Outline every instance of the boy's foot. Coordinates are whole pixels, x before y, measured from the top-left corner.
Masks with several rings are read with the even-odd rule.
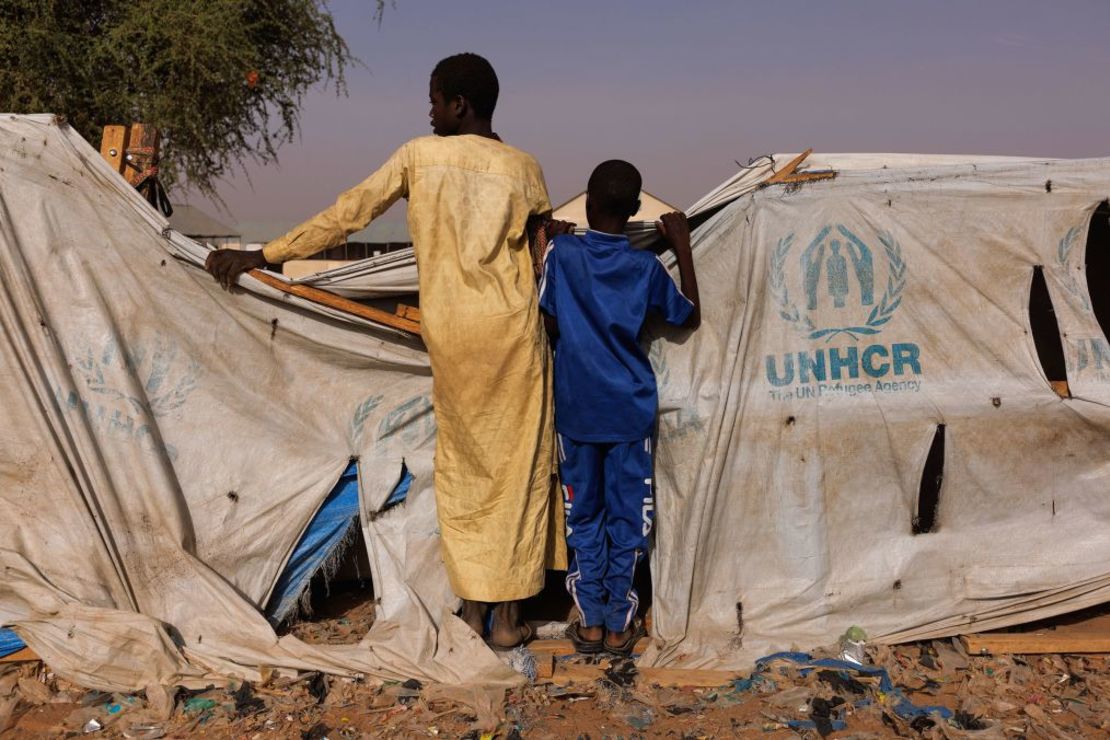
[[[511,601],[497,604],[493,607],[492,621],[487,642],[492,648],[502,650],[511,649],[528,642],[535,637],[535,633],[531,626],[521,620],[520,601]]]
[[[463,599],[459,617],[480,637],[484,636],[486,616],[488,611],[488,605],[483,602],[474,601]]]
[[[574,645],[576,651],[581,654],[597,654],[603,651],[604,631],[601,626],[589,627],[584,627],[576,620],[568,624],[565,634],[566,638]]]
[[[604,650],[612,654],[623,657],[631,657],[637,641],[646,635],[646,631],[642,619],[636,618],[627,630],[620,632],[608,632],[604,639]]]

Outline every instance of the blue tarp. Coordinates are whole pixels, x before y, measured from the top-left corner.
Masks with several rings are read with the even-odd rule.
[[[25,643],[11,630],[0,627],[0,658],[18,651],[25,647]]]
[[[936,715],[944,720],[952,717],[951,709],[937,705],[916,705],[908,699],[900,688],[894,685],[888,673],[884,668],[862,665],[839,659],[814,659],[811,655],[801,652],[779,652],[764,657],[756,662],[755,670],[749,679],[741,679],[733,682],[734,690],[744,691],[749,689],[760,680],[766,680],[765,674],[772,662],[785,661],[801,666],[803,676],[813,670],[821,669],[837,671],[845,680],[853,673],[879,679],[879,689],[889,707],[902,719],[911,720],[920,716]],[[811,729],[814,723],[807,721],[793,721],[786,723],[795,729]],[[833,720],[833,730],[845,729],[843,723],[838,720]],[[865,699],[856,703],[857,707],[865,705],[871,699]]]
[[[358,524],[359,511],[358,474],[357,463],[352,460],[318,511],[295,548],[272,594],[266,612],[271,623],[278,624],[293,612],[314,575],[332,561],[333,557],[353,533]],[[405,500],[413,478],[406,468],[402,467],[401,478],[382,507],[383,511]]]

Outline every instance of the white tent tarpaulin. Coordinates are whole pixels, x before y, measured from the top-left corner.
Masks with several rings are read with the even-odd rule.
[[[0,624],[11,625],[59,674],[102,689],[138,689],[151,682],[207,683],[211,673],[256,678],[259,666],[453,682],[482,681],[508,685],[518,679],[450,611],[455,606],[440,562],[431,471],[435,432],[426,355],[414,342],[245,279],[247,292],[225,293],[198,267],[207,249],[178,235],[77,135],[48,116],[2,116],[0,120],[0,488],[4,514],[0,519]],[[362,519],[380,606],[374,627],[361,645],[319,647],[276,636],[260,610],[298,539],[352,456],[359,459]],[[403,463],[414,476],[406,504],[375,515],[400,478]]]
[[[650,347],[661,389],[657,477],[657,540],[653,560],[655,640],[644,660],[658,665],[740,667],[769,649],[827,643],[852,623],[885,640],[924,638],[1017,622],[1086,606],[1110,598],[1110,538],[1106,538],[1110,384],[1106,341],[1089,306],[1082,249],[1092,210],[1110,194],[1110,161],[946,160],[878,155],[827,155],[810,166],[837,170],[836,180],[755,191],[778,157],[723,186],[709,207],[722,207],[694,235],[705,317],[696,333],[660,331]],[[48,116],[3,116],[0,120],[0,399],[0,624],[12,625],[58,673],[91,686],[132,690],[153,682],[205,683],[214,675],[256,676],[260,666],[506,685],[516,679],[458,620],[439,557],[431,479],[435,431],[426,358],[418,345],[402,335],[244,279],[241,292],[226,294],[199,267],[207,250],[173,232],[83,140]],[[380,607],[373,629],[358,646],[311,646],[275,634],[259,612],[303,530],[352,456],[359,460],[362,525]],[[1072,399],[1055,396],[1039,367],[1027,316],[1033,266],[1043,265],[1066,350]],[[943,483],[934,531],[912,534],[924,461],[941,424],[946,430]],[[406,503],[380,512],[405,463],[414,478]]]

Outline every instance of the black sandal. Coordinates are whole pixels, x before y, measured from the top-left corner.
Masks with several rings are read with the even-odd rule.
[[[565,636],[573,645],[577,653],[588,655],[593,655],[601,653],[604,649],[603,645],[604,637],[595,640],[585,639],[581,634],[579,630],[580,624],[578,620],[574,620],[569,623],[565,632]]]
[[[607,641],[603,641],[603,649],[607,652],[613,655],[626,658],[631,657],[636,644],[640,639],[646,636],[646,630],[642,619],[637,617],[634,620],[631,626],[631,634],[626,640],[618,645],[611,645]]]

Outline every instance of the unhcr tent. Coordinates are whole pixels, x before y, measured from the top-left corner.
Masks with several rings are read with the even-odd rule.
[[[644,662],[684,667],[741,667],[769,649],[827,643],[854,623],[882,641],[911,640],[1006,625],[1089,606],[1110,598],[1107,474],[1110,445],[1110,352],[1086,283],[1084,250],[1093,212],[1110,194],[1110,162],[849,155],[808,159],[809,169],[836,171],[835,179],[761,187],[784,159],[762,159],[696,205],[695,253],[704,304],[703,325],[694,334],[652,327],[651,354],[661,386],[657,476],[657,541],[653,557],[654,639]],[[0,538],[0,617],[61,675],[100,688],[137,689],[151,683],[203,684],[217,676],[257,677],[262,667],[506,685],[517,679],[458,619],[439,556],[431,477],[435,430],[426,357],[414,337],[244,277],[241,292],[225,293],[199,268],[208,249],[175,233],[83,140],[49,116],[3,116],[0,120]],[[275,633],[261,610],[301,571],[306,542],[331,538],[313,523],[340,502],[356,500],[380,606],[374,626],[358,646],[312,646]],[[1053,308],[1067,390],[1046,373],[1028,307],[1039,274]],[[399,293],[392,270],[412,267],[398,254],[311,278],[372,295],[377,280]]]

